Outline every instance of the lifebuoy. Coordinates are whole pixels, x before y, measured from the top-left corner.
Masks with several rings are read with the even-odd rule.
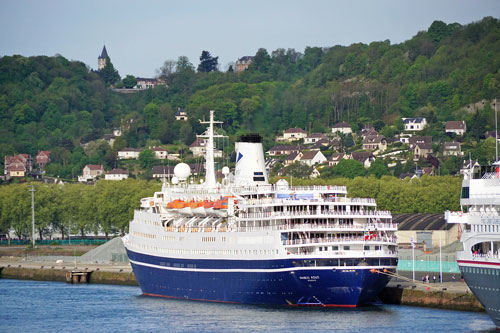
[[[150,206],[154,206],[154,201],[150,201]]]
[[[458,214],[459,217],[462,217],[463,216],[463,212],[461,211],[459,211]]]

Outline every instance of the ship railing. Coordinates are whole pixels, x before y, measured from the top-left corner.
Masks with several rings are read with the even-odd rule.
[[[234,186],[222,187],[223,189],[232,190],[238,193],[261,193],[278,191],[304,191],[325,192],[332,191],[336,192],[347,193],[347,189],[346,186],[333,186],[325,185],[303,186],[294,186],[280,187],[279,185],[271,184],[264,184],[266,185],[250,186]]]
[[[293,195],[289,198],[252,198],[248,199],[244,201],[244,205],[261,205],[280,204],[284,204],[292,202],[295,203],[305,202],[303,203],[315,202],[338,203],[351,203],[372,204],[376,204],[375,199],[371,198],[353,198],[341,197],[319,198],[308,198],[306,199],[298,197],[294,197]]]
[[[499,178],[496,172],[487,172],[486,174],[485,172],[481,179],[494,179]]]
[[[500,196],[500,192],[494,192],[496,193],[491,192],[489,193],[479,193],[471,194],[469,195],[469,199],[482,198],[497,198]]]
[[[238,216],[241,219],[266,219],[270,218],[283,217],[287,218],[289,217],[318,216],[359,216],[368,217],[375,216],[380,217],[391,218],[392,216],[390,211],[372,210],[347,211],[333,210],[312,211],[304,210],[304,211],[270,212],[251,212],[253,213],[240,212]]]
[[[384,230],[388,230],[397,231],[397,224],[391,223],[370,223],[362,225],[363,224],[336,224],[300,223],[295,223],[293,224],[285,224],[266,226],[241,226],[236,228],[235,230],[240,232],[259,231],[265,230],[286,231],[307,231],[316,230],[339,231],[367,231]]]
[[[288,240],[283,240],[283,245],[287,246],[288,245],[301,245],[314,244],[337,243],[360,242],[381,242],[392,243],[396,244],[397,240],[396,236],[379,236],[375,237],[337,237],[315,238],[311,238]]]
[[[498,252],[494,253],[489,253],[485,254],[479,253],[472,253],[472,257],[474,258],[487,259],[500,259]]]
[[[343,251],[330,251],[320,252],[320,254],[324,254],[328,256],[328,258],[339,256],[337,257],[342,258],[346,258],[360,257],[360,256],[368,258],[374,258],[388,256],[393,256],[399,253],[396,251],[387,250],[359,251],[353,250],[349,250],[349,252]],[[289,248],[289,254],[294,255],[310,255],[314,254],[317,258],[318,252],[309,248],[292,248],[294,249]]]

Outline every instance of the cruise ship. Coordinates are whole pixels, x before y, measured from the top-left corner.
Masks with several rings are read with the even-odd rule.
[[[484,307],[496,326],[500,330],[500,260],[499,256],[500,244],[500,162],[496,162],[491,166],[485,167],[475,166],[470,162],[469,168],[463,171],[464,176],[462,187],[460,203],[462,208],[459,212],[445,212],[445,217],[449,223],[460,223],[461,239],[463,250],[457,253],[457,260],[462,276],[475,296]]]
[[[345,186],[294,186],[285,180],[269,184],[260,135],[255,134],[243,135],[235,145],[236,163],[233,173],[228,167],[222,168],[223,178],[217,183],[214,165],[214,123],[214,112],[210,111],[207,131],[199,136],[206,140],[206,179],[194,185],[189,166],[183,163],[176,165],[171,182],[164,182],[161,190],[150,197],[141,199],[141,208],[136,210],[127,235],[122,238],[136,278],[144,295],[181,299],[231,303],[308,306],[356,307],[371,302],[386,285],[397,266],[396,226],[389,211],[377,210],[375,199],[367,198],[348,198]]]

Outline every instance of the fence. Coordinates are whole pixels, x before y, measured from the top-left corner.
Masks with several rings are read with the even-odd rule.
[[[433,261],[415,260],[415,271],[429,272],[433,272],[440,273],[440,261]],[[453,261],[442,261],[441,264],[443,273],[453,273],[458,274],[460,273],[458,263]],[[400,271],[413,271],[413,260],[399,260],[397,268]]]
[[[109,240],[101,239],[73,239],[69,240],[37,240],[35,245],[100,245],[105,243]],[[31,240],[23,240],[11,239],[10,244],[13,245],[27,245],[31,244]],[[0,241],[0,245],[8,245],[8,240],[5,239]]]

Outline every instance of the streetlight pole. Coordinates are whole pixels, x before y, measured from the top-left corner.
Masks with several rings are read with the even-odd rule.
[[[31,204],[32,212],[32,243],[33,249],[35,246],[35,222],[34,203],[34,192],[36,191],[33,184],[32,186],[31,184],[31,189],[29,190],[32,194],[32,206]]]
[[[414,282],[415,280],[415,246],[413,237],[411,237],[410,241],[412,249],[412,278]]]
[[[496,157],[495,162],[498,162],[498,134],[497,117],[497,99],[495,99],[495,105],[494,103],[495,109],[495,154],[496,152],[495,159]]]

